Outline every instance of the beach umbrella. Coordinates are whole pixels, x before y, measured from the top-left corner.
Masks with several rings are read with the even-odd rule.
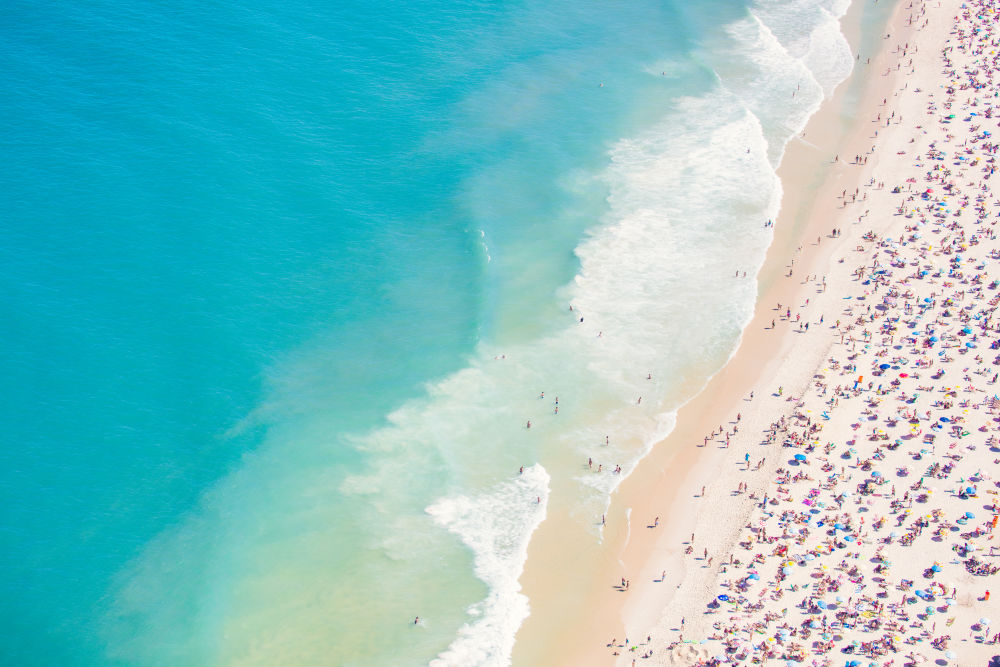
[[[725,602],[729,601],[729,596],[725,594],[721,594],[717,596],[718,601],[719,600]]]
[[[835,597],[835,601],[838,603],[842,603],[844,602],[844,598],[843,597],[838,595],[838,596]]]
[[[986,618],[980,618],[979,620],[979,624],[983,626],[989,626],[991,623],[990,619]]]
[[[840,523],[835,523],[834,526],[834,528],[840,530],[844,530],[845,528],[844,524]]]
[[[950,650],[945,652],[945,657],[949,660],[955,660],[956,658],[956,654],[952,651]]]
[[[782,573],[785,575],[790,575],[793,571],[794,570],[790,567],[785,566],[787,567],[782,568]]]
[[[951,606],[955,604],[956,604],[956,600],[952,599],[947,599],[946,601],[946,605],[950,607]]]
[[[950,422],[950,419],[947,417],[941,417],[939,421],[946,423]]]
[[[888,364],[882,364],[878,367],[882,370],[885,370],[890,368],[892,367]]]
[[[821,609],[826,609],[828,605],[825,601],[821,600],[820,600],[816,602],[817,607]]]
[[[899,377],[903,378],[907,378],[908,376],[908,374],[906,373],[901,373],[900,372]]]
[[[876,470],[871,473],[871,476],[877,478],[882,476],[882,474],[881,472]]]
[[[935,610],[933,606],[927,606],[925,609],[925,613],[928,615],[933,615]]]
[[[967,511],[964,516],[968,519],[974,519],[975,517],[975,515],[971,512]]]
[[[966,493],[969,494],[973,494],[975,493],[975,489],[973,487],[969,486],[970,487],[966,487]]]
[[[749,580],[759,580],[759,575],[755,573],[751,573],[748,577]]]
[[[809,553],[810,554],[806,554],[805,558],[807,561],[811,561],[815,560],[815,556],[813,554]]]
[[[806,461],[807,459],[806,455],[802,454],[796,454],[793,458],[797,461]]]
[[[844,540],[847,542],[854,542],[855,540],[854,536],[848,535],[844,537]]]
[[[896,531],[892,531],[890,534],[890,538],[897,538],[899,535],[900,534]]]
[[[941,567],[938,565],[936,564],[931,567],[931,570],[936,573],[941,571]]]

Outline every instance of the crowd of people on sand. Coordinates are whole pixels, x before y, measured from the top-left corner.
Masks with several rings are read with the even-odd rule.
[[[831,270],[844,272],[848,292],[837,294],[838,310],[824,319],[807,301],[778,305],[773,326],[797,326],[807,336],[828,336],[828,353],[803,392],[775,386],[768,399],[783,406],[781,414],[761,432],[747,430],[748,415],[761,401],[749,401],[728,427],[718,426],[700,446],[738,447],[742,475],[763,468],[769,477],[758,485],[742,482],[726,493],[753,502],[740,533],[726,550],[712,553],[692,536],[684,545],[685,566],[709,573],[698,616],[670,620],[670,630],[649,634],[644,642],[614,638],[606,645],[614,664],[728,665],[761,664],[863,667],[918,664],[987,665],[1000,651],[1000,615],[989,590],[1000,565],[1000,540],[994,540],[1000,508],[993,472],[1000,463],[1000,251],[996,230],[1000,215],[1000,195],[991,188],[999,144],[991,130],[1000,127],[1000,81],[994,76],[1000,57],[1000,1],[954,1],[954,20],[933,58],[943,68],[941,89],[905,91],[927,112],[918,125],[902,126],[888,97],[874,123],[913,133],[907,149],[895,152],[899,170],[870,180],[863,199],[844,190],[841,208],[857,201],[892,212],[865,234],[858,227],[846,256]],[[913,1],[908,6],[914,36],[929,24],[928,3]],[[906,42],[893,51],[903,69],[912,68],[916,45]],[[810,275],[805,282],[821,293],[827,285]],[[850,168],[867,168],[862,154]]]

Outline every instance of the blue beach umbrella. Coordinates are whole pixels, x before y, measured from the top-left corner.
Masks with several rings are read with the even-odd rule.
[[[797,461],[806,461],[807,457],[803,454],[796,454],[793,458]]]
[[[822,600],[818,600],[816,604],[820,609],[827,609],[827,605],[828,606],[826,602]]]
[[[941,571],[941,567],[935,564],[931,568],[932,571],[936,573]]]
[[[873,471],[871,474],[871,476],[877,478],[882,476],[881,472],[877,471]]]
[[[968,519],[974,519],[975,517],[974,513],[967,511],[964,516]]]
[[[854,542],[855,540],[854,536],[848,535],[844,537],[844,540],[847,542]]]
[[[890,364],[881,364],[879,367],[880,369],[885,370],[891,368]]]
[[[729,596],[724,594],[717,595],[717,599],[724,602],[729,601]]]

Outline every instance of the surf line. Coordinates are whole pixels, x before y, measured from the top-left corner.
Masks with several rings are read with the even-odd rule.
[[[626,533],[624,543],[622,547],[621,552],[622,554],[627,548],[630,540],[631,530],[631,516],[632,508],[628,507],[625,511],[625,521]],[[619,558],[619,562],[624,566],[624,564]]]

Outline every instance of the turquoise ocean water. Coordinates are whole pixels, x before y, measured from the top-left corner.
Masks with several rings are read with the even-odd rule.
[[[773,170],[789,140],[854,61],[835,22],[847,6],[836,0],[661,2],[314,2],[34,3],[13,0],[0,20],[0,231],[0,371],[4,444],[0,458],[0,662],[13,665],[170,664],[504,665],[528,605],[517,584],[530,536],[552,501],[576,503],[580,522],[591,524],[621,476],[583,475],[576,464],[588,456],[630,470],[654,440],[669,431],[677,404],[729,355],[748,316],[780,192]],[[751,278],[733,281],[734,265]]]

